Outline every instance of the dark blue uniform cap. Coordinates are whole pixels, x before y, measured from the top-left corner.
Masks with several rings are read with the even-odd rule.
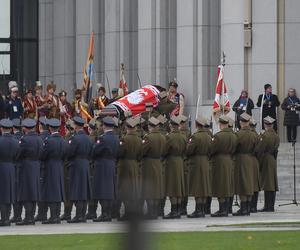
[[[11,120],[7,119],[2,119],[0,122],[0,126],[4,128],[12,128],[13,126],[13,124]]]
[[[103,124],[108,125],[106,126],[111,126],[111,127],[115,126],[115,121],[111,118],[113,117],[104,117],[103,120]]]
[[[61,123],[61,121],[55,118],[52,118],[48,120],[47,124],[51,127],[56,128],[60,127]]]
[[[34,128],[36,125],[36,120],[27,118],[28,119],[24,119],[22,122],[22,126],[28,128]]]
[[[73,118],[74,123],[80,126],[84,126],[85,122],[84,119],[80,118],[82,117],[76,116]]]
[[[16,118],[12,120],[13,126],[13,127],[17,128],[21,128],[22,127],[21,120],[18,118]]]
[[[47,126],[48,125],[48,121],[46,117],[40,117],[39,120],[40,124],[44,126]]]

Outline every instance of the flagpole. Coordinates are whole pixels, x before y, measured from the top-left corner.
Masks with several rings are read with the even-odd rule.
[[[111,92],[110,85],[108,77],[109,76],[105,73],[106,78],[108,87],[109,95],[110,100],[111,98]]]
[[[199,109],[200,95],[198,95],[197,103],[196,112],[195,119],[197,119],[199,110]]]
[[[224,75],[225,59],[226,56],[223,50],[222,55],[222,75],[223,73],[222,80],[222,113],[224,116],[225,112],[225,106],[224,99],[225,101],[224,97],[225,87],[224,79]]]
[[[263,104],[265,96],[265,91],[262,95],[261,103],[260,112],[260,121],[261,131],[263,128],[263,120],[262,116],[263,108]]]

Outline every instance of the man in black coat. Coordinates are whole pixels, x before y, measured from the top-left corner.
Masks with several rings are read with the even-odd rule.
[[[276,109],[280,104],[278,97],[274,94],[272,94],[272,87],[270,84],[266,84],[264,85],[265,93],[258,96],[257,106],[260,107],[262,106],[262,121],[265,117],[269,116],[276,120],[274,124],[274,130],[277,131],[277,120]],[[262,129],[264,129],[264,125],[262,122]]]
[[[20,171],[19,183],[18,192],[18,201],[21,201],[23,203],[25,210],[25,219],[22,221],[15,224],[17,225],[31,225],[35,224],[34,217],[36,203],[40,198],[40,160],[43,148],[43,142],[36,132],[36,121],[32,119],[24,119],[22,124],[25,134],[20,141],[20,157],[19,157],[21,166]]]
[[[12,136],[11,131],[13,125],[11,121],[7,119],[4,119],[0,121],[2,136],[0,136],[0,149],[1,147],[0,154],[0,205],[1,217],[0,226],[10,226],[9,218],[11,206],[15,201],[15,164],[19,151],[19,144],[17,140]]]
[[[45,221],[47,220],[47,216],[48,208],[46,201],[45,203],[44,193],[41,193],[41,198],[37,205],[38,205],[38,213],[36,217],[35,216],[35,221]],[[39,135],[43,142],[47,141],[46,140],[50,135],[48,128],[48,121],[46,117],[40,117],[39,120]],[[45,173],[45,165],[43,161],[41,161],[40,170],[40,190],[42,190],[44,185]]]
[[[76,207],[76,214],[74,218],[68,221],[68,223],[73,223],[86,222],[87,201],[92,199],[89,175],[89,160],[91,155],[92,149],[92,143],[90,139],[83,129],[84,121],[81,117],[75,116],[73,119],[75,126],[75,133],[73,137],[69,140],[68,157],[70,161],[70,200],[74,202]]]
[[[42,196],[49,207],[51,216],[47,221],[43,221],[42,224],[60,224],[60,218],[61,204],[64,200],[64,160],[67,155],[67,144],[58,131],[61,124],[60,120],[53,118],[48,121],[49,131],[50,129],[51,134],[44,142],[44,147],[42,157],[45,169],[44,184],[41,190],[43,194]]]
[[[18,88],[19,87],[15,86],[10,89],[10,94],[7,98],[5,104],[5,110],[7,118],[12,119],[10,120],[17,118],[22,118],[24,110],[23,107],[21,98],[18,95]]]
[[[92,221],[97,222],[103,222],[112,220],[111,214],[112,206],[112,202],[114,198],[114,193],[115,180],[114,176],[119,147],[120,142],[118,136],[114,133],[114,129],[115,121],[110,117],[104,117],[103,120],[103,126],[104,134],[100,136],[97,140],[93,150],[94,167],[93,198],[101,203],[102,211],[102,215]]]

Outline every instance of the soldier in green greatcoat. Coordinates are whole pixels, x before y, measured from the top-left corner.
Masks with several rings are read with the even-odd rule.
[[[185,194],[182,200],[181,205],[181,215],[187,215],[187,210],[189,190],[189,168],[188,159],[185,155],[184,160],[184,176],[185,190]],[[186,140],[187,141],[188,141],[191,135],[191,132],[189,127],[188,126],[188,117],[187,117],[183,115],[178,115],[178,117],[181,121],[179,127],[179,129],[183,136],[185,136]]]
[[[278,152],[278,148],[280,143],[279,137],[273,128],[274,122],[276,120],[268,116],[263,119],[265,131],[260,137],[258,141],[256,152],[258,153],[258,158],[260,163],[261,169],[261,186],[264,191],[264,198],[265,196],[264,204],[264,208],[259,212],[274,212],[274,207],[276,195],[276,191],[278,191],[277,168],[277,160],[276,160]]]
[[[254,181],[253,180],[253,168],[254,168],[252,156],[256,146],[257,142],[257,138],[255,134],[251,130],[249,124],[251,116],[245,112],[240,115],[240,125],[241,129],[236,133],[237,139],[237,146],[235,156],[236,156],[235,165],[235,174],[234,178],[235,188],[235,194],[239,195],[241,204],[239,210],[235,213],[233,213],[233,216],[241,216],[250,215],[250,204],[254,189],[253,186]]]
[[[118,184],[117,182],[118,190],[118,199],[124,202],[125,209],[125,213],[122,217],[118,219],[122,220],[126,220],[139,211],[137,210],[139,203],[140,196],[139,175],[139,163],[142,157],[142,139],[138,135],[136,131],[136,127],[137,123],[136,119],[132,118],[128,118],[125,123],[126,125],[126,135],[120,139],[120,148],[118,168]]]
[[[258,194],[261,189],[260,182],[260,178],[259,163],[257,157],[257,152],[254,151],[252,155],[253,167],[253,195],[251,201],[251,205],[250,212],[252,213],[256,213],[257,211]],[[256,129],[257,122],[252,118],[251,117],[250,124],[249,123],[251,130],[255,135],[257,139],[257,142],[259,137],[257,132]]]
[[[228,210],[229,198],[233,196],[232,181],[233,158],[232,157],[235,152],[236,148],[237,141],[236,136],[232,133],[232,129],[228,128],[229,121],[228,117],[223,115],[219,119],[219,123],[220,131],[213,136],[212,141],[212,173],[212,196],[218,198],[219,204],[219,210],[215,213],[210,216],[215,217],[221,217],[228,216]]]
[[[170,126],[171,132],[167,135],[166,154],[166,159],[165,182],[165,188],[166,196],[170,197],[171,205],[171,212],[167,215],[162,218],[166,219],[173,219],[181,217],[181,201],[185,194],[184,185],[184,161],[183,163],[185,152],[187,142],[185,136],[183,136],[179,130],[180,119],[174,116],[170,120]]]
[[[186,154],[188,158],[188,162],[190,170],[189,185],[189,195],[195,197],[195,211],[187,217],[191,218],[197,218],[205,216],[205,206],[207,197],[211,197],[211,185],[210,166],[210,162],[209,162],[211,146],[212,141],[210,136],[207,131],[204,127],[206,123],[207,119],[200,117],[198,117],[195,122],[197,131],[192,135],[188,142],[187,147]]]
[[[166,145],[166,138],[160,133],[159,128],[160,121],[152,116],[148,121],[148,127],[149,133],[144,136],[143,141],[143,149],[142,172],[142,199],[147,201],[147,212],[146,219],[157,219],[158,215],[158,208],[160,200],[164,197],[163,190],[164,192],[163,183],[162,168],[162,164],[161,159],[164,154]]]

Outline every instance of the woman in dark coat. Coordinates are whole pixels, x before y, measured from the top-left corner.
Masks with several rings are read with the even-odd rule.
[[[296,94],[296,90],[294,88],[290,88],[288,91],[288,95],[284,100],[281,106],[282,110],[286,111],[285,112],[284,120],[284,124],[287,128],[287,137],[289,142],[296,140],[297,136],[297,127],[299,124],[300,101]]]
[[[238,100],[235,102],[233,106],[233,110],[236,114],[236,125],[240,130],[240,125],[239,123],[240,119],[240,115],[245,112],[251,116],[252,116],[252,109],[254,108],[254,104],[251,98],[248,97],[248,93],[246,90],[242,90],[241,94]]]

